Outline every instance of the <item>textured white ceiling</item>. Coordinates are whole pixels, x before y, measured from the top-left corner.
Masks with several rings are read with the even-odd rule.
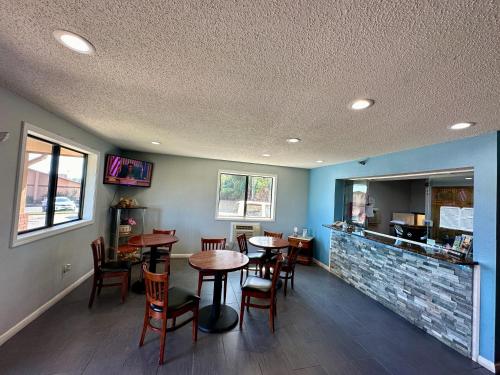
[[[500,129],[500,34],[498,1],[377,1],[267,1],[214,1],[182,0],[177,1],[59,0],[43,1],[0,0],[0,84],[124,148],[181,155],[301,167],[316,167],[315,159],[323,159],[325,164],[366,157],[474,135]],[[66,29],[83,35],[95,45],[98,54],[90,56],[76,54],[57,43],[51,35],[54,29]],[[368,111],[355,112],[348,110],[348,102],[357,97],[374,98],[377,104]],[[448,130],[446,126],[461,121],[475,121],[478,125],[472,129],[456,132]],[[303,143],[290,145],[285,141],[289,137],[300,137]],[[153,146],[151,140],[160,140],[163,145]],[[272,154],[270,158],[261,157],[264,152]]]

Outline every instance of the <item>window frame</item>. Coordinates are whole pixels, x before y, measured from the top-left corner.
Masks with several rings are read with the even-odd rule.
[[[215,209],[215,220],[228,221],[235,221],[262,222],[275,222],[276,218],[276,207],[277,185],[278,176],[275,174],[251,172],[228,170],[219,170],[217,176],[216,202]],[[219,210],[221,174],[229,174],[233,175],[244,176],[247,178],[247,182],[245,192],[244,216],[234,216],[228,217],[219,215]],[[248,188],[248,182],[250,177],[259,177],[272,178],[273,184],[271,191],[271,218],[253,217],[246,217]]]
[[[44,226],[34,228],[21,231],[17,231],[18,236],[21,235],[70,223],[82,220],[83,218],[83,208],[86,177],[86,173],[88,158],[88,154],[82,151],[62,145],[51,140],[44,139],[29,133],[26,136],[25,143],[29,137],[52,145],[52,156],[50,172],[48,178],[48,185],[47,204],[45,224]],[[58,168],[61,148],[80,153],[83,155],[84,162],[82,172],[82,180],[80,185],[79,209],[77,218],[59,223],[54,223],[55,207],[58,184]],[[21,175],[25,171],[18,171]]]
[[[100,153],[95,150],[23,121],[21,130],[17,170],[15,194],[10,247],[15,247],[64,232],[93,224],[95,215],[96,203],[97,176],[99,167]],[[59,149],[62,147],[83,154],[85,158],[82,174],[82,178],[78,218],[60,223],[53,223],[53,215],[55,211],[55,198],[57,194],[57,184],[58,170],[57,162],[53,160],[49,177],[49,190],[48,195],[53,196],[52,200],[47,199],[47,214],[45,226],[19,232],[18,230],[24,168],[26,153],[26,145],[28,136],[51,144]]]

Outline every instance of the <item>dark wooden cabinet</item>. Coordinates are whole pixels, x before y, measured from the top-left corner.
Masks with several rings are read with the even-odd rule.
[[[288,241],[290,245],[299,249],[298,257],[297,258],[297,262],[304,265],[310,265],[312,261],[313,255],[313,237],[288,236]]]

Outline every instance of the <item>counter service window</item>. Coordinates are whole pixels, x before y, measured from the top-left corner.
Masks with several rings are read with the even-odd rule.
[[[344,189],[344,213],[343,220],[369,231],[419,243],[423,243],[433,245],[438,244],[450,249],[465,252],[469,251],[473,233],[473,221],[474,214],[473,203],[474,181],[472,168],[462,170],[440,171],[400,176],[389,176],[369,177],[361,179],[345,180]]]

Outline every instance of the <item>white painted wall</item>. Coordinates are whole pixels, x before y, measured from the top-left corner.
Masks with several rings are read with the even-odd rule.
[[[0,87],[0,131],[10,132],[10,138],[5,142],[0,144],[0,299],[0,335],[48,301],[87,272],[92,268],[90,242],[101,234],[106,232],[107,222],[107,211],[115,189],[98,182],[97,191],[97,208],[95,216],[95,224],[10,249],[10,236],[14,207],[16,179],[21,122],[25,121],[100,151],[102,158],[105,153],[115,151],[114,147],[95,136],[50,113],[5,89]],[[71,263],[73,269],[62,277],[62,264]],[[102,170],[103,160],[99,164],[98,181],[102,181]]]
[[[275,222],[261,222],[262,228],[282,232],[286,235],[292,233],[294,225],[301,229],[307,222],[307,203],[309,171],[304,169],[281,167],[177,156],[124,152],[127,156],[154,162],[152,188],[120,188],[117,196],[134,196],[140,204],[149,207],[146,226],[149,231],[154,227],[161,228],[176,228],[180,242],[173,247],[173,253],[192,253],[200,250],[200,236],[225,236],[229,241],[230,231],[230,220],[215,220],[217,178],[219,169],[249,172],[277,174],[276,217]]]

